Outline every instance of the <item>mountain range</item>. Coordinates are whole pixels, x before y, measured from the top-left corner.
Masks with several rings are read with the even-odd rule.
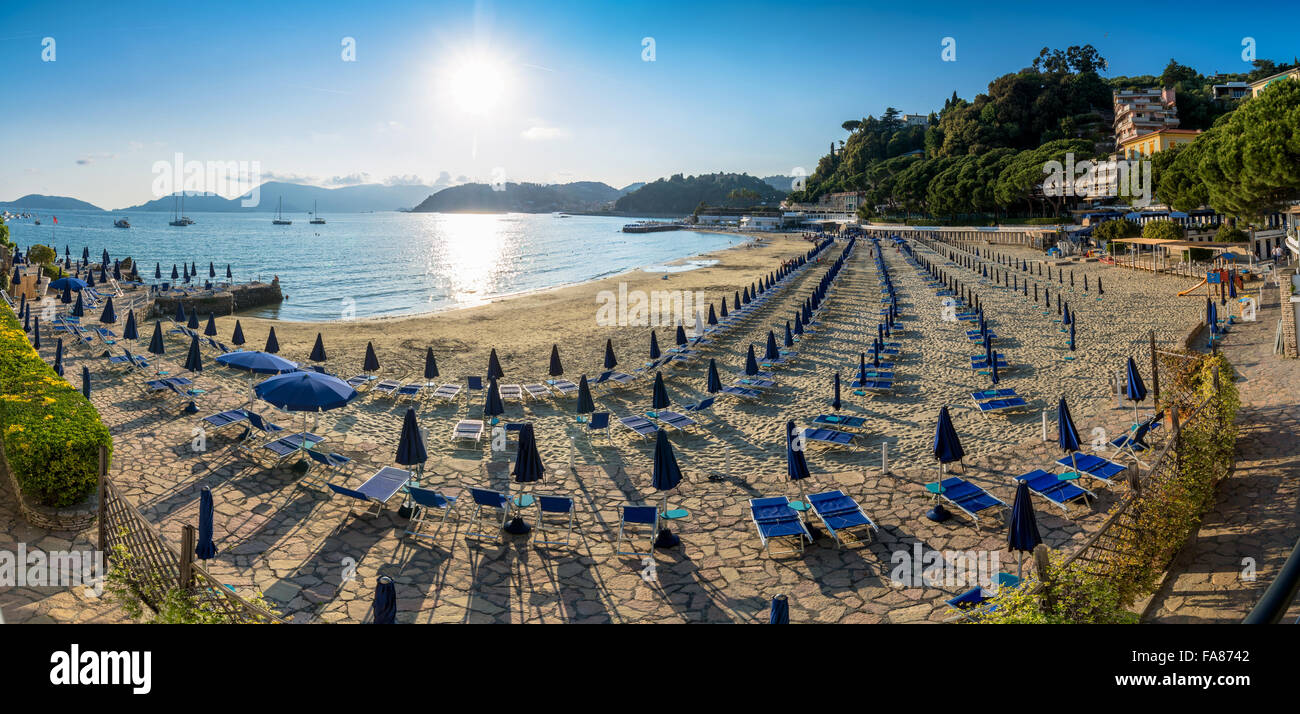
[[[103,211],[104,209],[84,201],[73,198],[60,196],[50,196],[38,194],[28,194],[12,201],[0,202],[0,208],[9,209],[32,210],[68,210],[73,209],[80,210]]]
[[[315,186],[282,182],[267,182],[260,185],[257,207],[244,207],[241,202],[253,194],[231,199],[211,194],[185,195],[185,208],[187,212],[274,212],[282,200],[284,213],[311,212],[314,202],[321,214],[405,210],[418,203],[438,189],[425,185],[402,185],[366,184],[337,188],[324,188]],[[166,196],[116,211],[118,212],[170,212],[174,210],[173,196]]]
[[[431,195],[414,208],[413,212],[473,213],[482,212],[526,212],[539,213],[559,211],[592,211],[602,209],[625,193],[601,182],[582,181],[565,184],[546,185],[529,183],[507,183],[500,187],[479,183],[464,184],[444,189]]]

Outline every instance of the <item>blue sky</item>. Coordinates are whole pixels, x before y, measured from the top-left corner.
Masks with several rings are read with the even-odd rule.
[[[1109,75],[1158,73],[1171,56],[1206,73],[1244,70],[1242,37],[1255,38],[1258,56],[1288,61],[1300,51],[1286,5],[1146,4],[1120,12],[1102,5],[945,2],[912,3],[620,2],[302,2],[193,4],[179,3],[69,3],[46,0],[0,7],[0,80],[6,103],[0,115],[0,200],[32,192],[76,196],[110,209],[151,199],[152,164],[181,152],[188,161],[259,161],[264,176],[338,186],[352,182],[489,180],[498,170],[509,180],[552,182],[595,179],[617,186],[679,172],[744,171],[760,176],[813,168],[846,119],[880,114],[887,105],[918,113],[937,110],[954,89],[967,99],[984,90],[990,79],[1027,65],[1042,47],[1092,43],[1110,61]],[[940,61],[942,38],[956,39],[957,62]],[[356,62],[342,61],[342,38],[355,38]],[[55,39],[55,62],[41,61],[44,37]],[[654,62],[643,61],[644,37],[654,37]]]

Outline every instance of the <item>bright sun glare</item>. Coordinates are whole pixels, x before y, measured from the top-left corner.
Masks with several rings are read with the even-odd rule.
[[[462,57],[451,65],[448,76],[447,90],[452,100],[460,105],[466,112],[477,115],[485,115],[491,113],[501,102],[505,94],[507,82],[507,73],[504,65],[483,53]]]

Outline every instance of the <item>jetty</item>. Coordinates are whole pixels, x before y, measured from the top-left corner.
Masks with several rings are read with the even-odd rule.
[[[681,222],[664,222],[646,221],[631,224],[627,224],[622,227],[622,232],[627,233],[646,233],[681,230],[686,228]]]

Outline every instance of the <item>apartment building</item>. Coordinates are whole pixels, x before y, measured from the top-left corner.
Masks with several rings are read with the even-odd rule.
[[[1165,129],[1177,129],[1179,125],[1176,103],[1175,91],[1171,88],[1153,88],[1136,90],[1118,90],[1113,93],[1114,115],[1114,130],[1117,144],[1122,145],[1144,134]]]

